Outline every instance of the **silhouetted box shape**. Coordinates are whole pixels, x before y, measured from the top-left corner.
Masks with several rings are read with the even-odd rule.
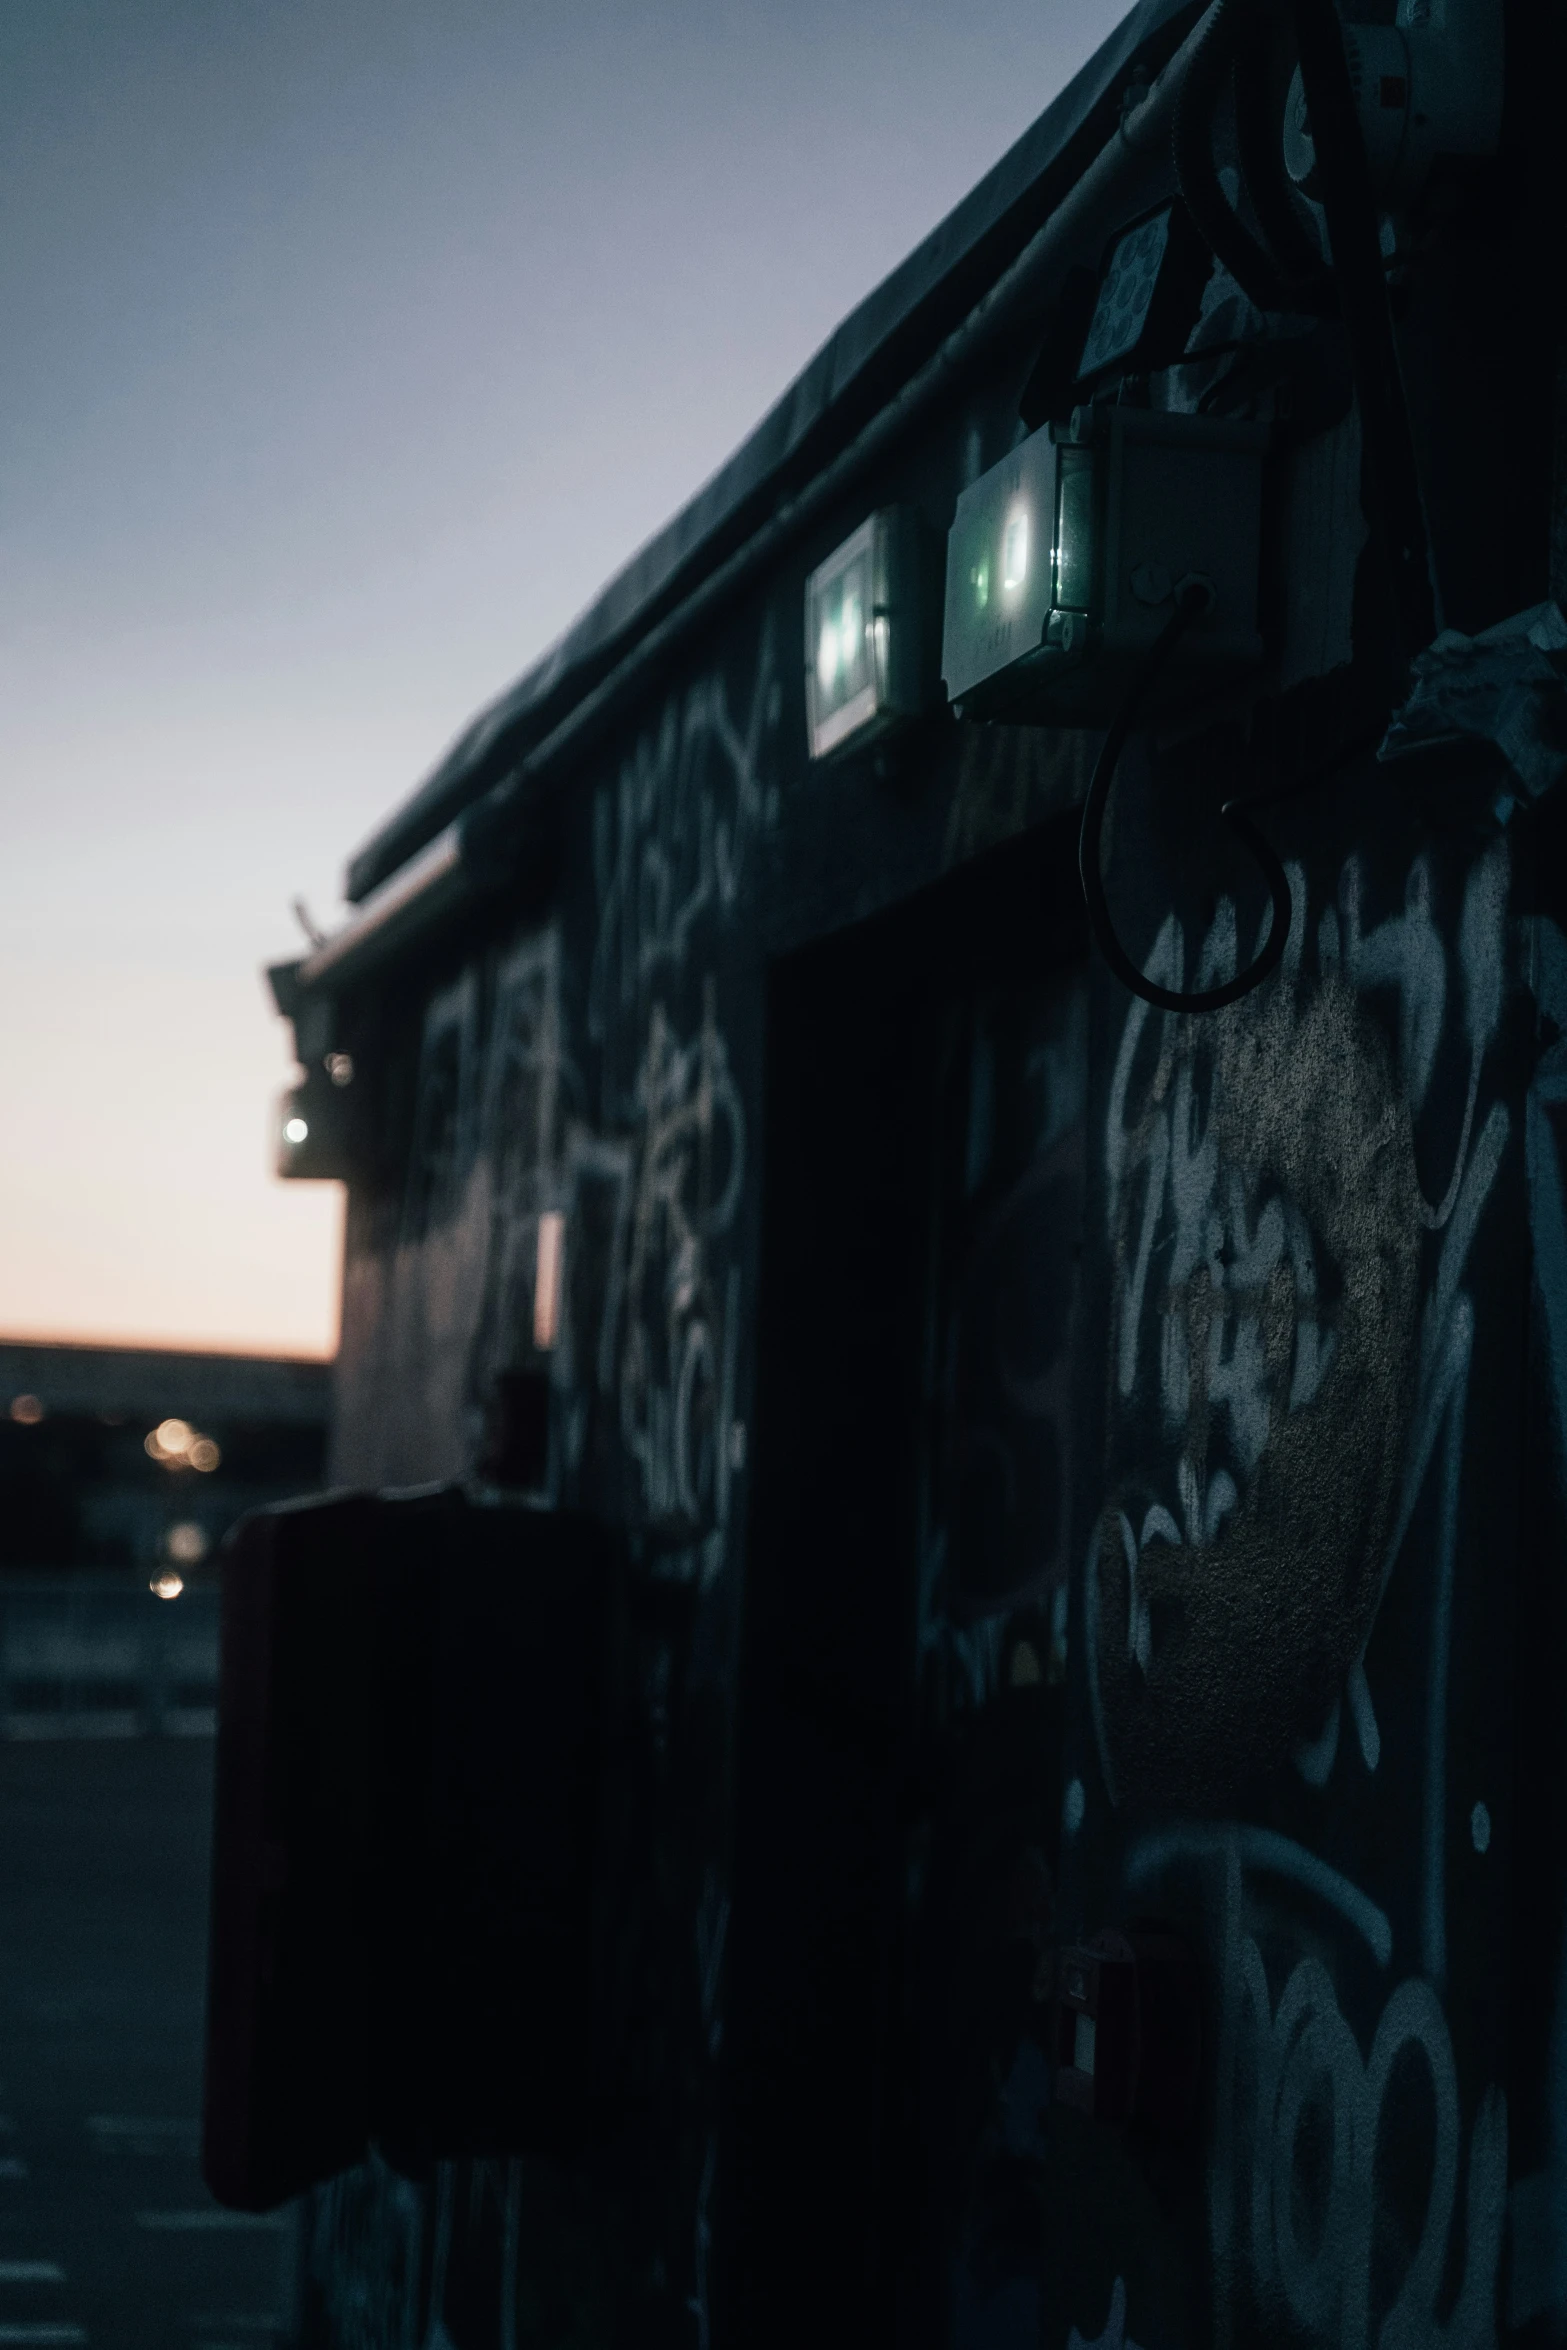
[[[363,1495],[253,1512],[231,1535],[224,1560],[204,2123],[204,2170],[220,2201],[260,2209],[353,2160],[363,2145],[368,2070],[363,1991],[369,1925],[363,1869],[369,1814],[369,1679],[364,1667],[374,1503]]]
[[[605,1528],[576,1515],[473,1501],[456,1488],[399,1495],[344,1495],[253,1514],[236,1529],[225,1556],[204,2139],[204,2173],[220,2202],[263,2210],[361,2158],[374,2137],[398,2160],[567,2147],[591,2134],[612,2094],[613,2038],[603,2007],[626,1851],[624,1582],[618,1544]]]
[[[1165,1927],[1138,1924],[1121,1931],[1109,1928],[1059,1955],[1056,2096],[1100,2122],[1146,2124],[1166,2135],[1182,2135],[1194,2124],[1199,2102],[1202,2049],[1202,1980],[1198,1960],[1182,1937]]]
[[[1078,363],[1078,380],[1085,385],[1100,374],[1164,366],[1182,354],[1197,317],[1213,258],[1181,202],[1165,206],[1117,232],[1105,253],[1096,300]]]

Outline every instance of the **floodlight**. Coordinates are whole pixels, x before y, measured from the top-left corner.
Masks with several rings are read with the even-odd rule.
[[[1069,423],[1037,431],[960,496],[948,543],[943,654],[944,686],[962,715],[1098,720],[1108,716],[1174,610],[1177,591],[1187,579],[1203,582],[1208,609],[1184,634],[1158,684],[1161,703],[1187,701],[1261,660],[1257,615],[1263,427],[1200,416],[1105,404],[1077,409]]]
[[[308,1068],[304,1080],[283,1094],[277,1106],[275,1171],[280,1177],[311,1180],[343,1178],[348,1172],[352,1102],[321,1064]]]
[[[893,508],[872,513],[808,578],[805,595],[806,691],[810,754],[815,761],[861,748],[930,704],[934,679],[932,566],[924,527],[911,509]]]

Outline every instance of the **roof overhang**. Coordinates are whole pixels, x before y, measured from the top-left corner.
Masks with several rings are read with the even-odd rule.
[[[833,463],[912,379],[1022,253],[1114,130],[1133,67],[1149,77],[1165,63],[1201,10],[1203,0],[1141,0],[1083,69],[976,188],[844,322],[720,471],[613,579],[555,645],[466,729],[428,778],[349,861],[345,894],[356,904],[366,900],[562,725],[644,639],[699,590],[773,515]]]

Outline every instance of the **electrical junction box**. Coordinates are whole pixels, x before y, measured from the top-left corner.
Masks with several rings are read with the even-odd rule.
[[[1257,622],[1262,474],[1267,428],[1201,416],[1105,405],[1077,409],[1068,424],[1045,426],[961,494],[948,541],[942,665],[946,692],[964,717],[1103,723],[1111,719],[1174,610],[1177,588],[1195,577],[1209,590],[1210,603],[1179,638],[1147,704],[1150,713],[1190,703],[1259,664],[1263,651]]]
[[[480,1500],[453,1486],[395,1494],[335,1493],[249,1514],[225,1542],[203,2128],[203,2174],[221,2204],[262,2212],[360,2160],[373,2140],[394,2160],[573,2150],[616,2106],[635,1936],[628,1931],[627,1891],[645,1834],[646,1755],[631,1752],[631,1654],[621,1542],[605,1527],[577,1515]]]
[[[821,760],[859,750],[931,705],[934,698],[934,565],[930,536],[920,517],[908,507],[873,512],[808,578],[805,595],[806,691],[810,757]]]

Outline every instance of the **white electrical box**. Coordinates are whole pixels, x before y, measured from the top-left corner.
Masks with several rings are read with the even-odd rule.
[[[1261,661],[1258,623],[1262,466],[1267,428],[1201,416],[1106,405],[1078,409],[1068,424],[1044,427],[960,495],[948,545],[942,667],[947,694],[965,716],[1105,720],[1173,612],[1178,588],[1195,577],[1207,590],[1208,608],[1183,633],[1157,686],[1160,706],[1192,700]]]

